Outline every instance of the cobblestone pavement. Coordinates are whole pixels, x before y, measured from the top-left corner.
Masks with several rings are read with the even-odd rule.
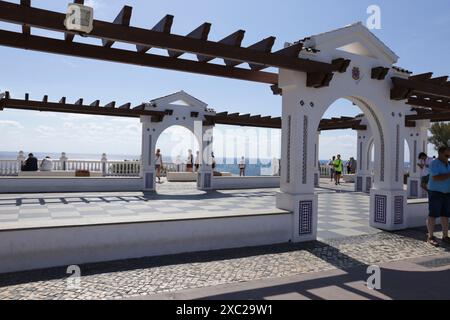
[[[381,233],[359,236],[336,240],[295,245],[291,244],[200,253],[130,260],[81,266],[81,276],[80,288],[70,289],[65,267],[45,270],[0,275],[0,299],[114,299],[135,297],[157,293],[174,292],[187,289],[208,287],[223,284],[228,284],[263,279],[269,279],[336,269],[346,269],[367,264],[368,265],[440,254],[449,251],[450,247],[438,248],[431,247],[423,241],[424,230],[410,230],[396,233]]]

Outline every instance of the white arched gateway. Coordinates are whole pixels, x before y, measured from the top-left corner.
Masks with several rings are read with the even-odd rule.
[[[207,116],[213,116],[217,113],[212,109],[207,108],[207,104],[182,91],[150,101],[150,103],[144,104],[141,107],[148,111],[156,111],[165,112],[164,117],[152,116],[141,116],[142,130],[142,165],[141,174],[143,178],[143,191],[155,191],[155,167],[154,158],[157,140],[161,134],[168,128],[174,126],[181,126],[191,131],[197,140],[200,150],[200,171],[197,178],[197,185],[199,189],[206,190],[212,189],[212,171],[211,160],[213,129],[213,125],[207,125],[208,121]]]
[[[295,241],[306,241],[316,239],[318,208],[318,199],[314,191],[315,156],[316,132],[323,115],[329,106],[338,99],[346,98],[362,109],[373,134],[361,135],[362,149],[367,152],[369,143],[368,138],[373,135],[375,147],[374,181],[371,191],[370,225],[379,229],[390,230],[404,229],[407,224],[405,213],[407,194],[403,187],[404,143],[406,137],[405,116],[411,110],[404,102],[391,100],[392,77],[409,78],[409,73],[391,67],[399,59],[392,51],[360,23],[308,38],[303,44],[313,50],[303,52],[300,56],[318,61],[327,61],[342,59],[349,61],[347,72],[336,73],[331,77],[280,69],[279,86],[283,96],[282,163],[281,192],[277,199],[277,207],[294,213],[292,236]],[[371,178],[368,170],[362,170],[359,178]],[[359,159],[361,167],[366,156]]]

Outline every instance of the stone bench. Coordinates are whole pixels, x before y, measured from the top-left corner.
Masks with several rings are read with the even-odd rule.
[[[172,182],[196,182],[197,180],[197,173],[189,172],[168,172],[167,175],[167,181]],[[227,172],[222,172],[221,175],[223,177],[231,177],[232,175],[231,173]]]
[[[22,171],[17,175],[20,177],[76,177],[75,171]],[[104,175],[100,172],[90,172],[90,177],[101,177]]]

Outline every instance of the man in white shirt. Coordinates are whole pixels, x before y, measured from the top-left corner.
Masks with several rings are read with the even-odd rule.
[[[45,171],[47,172],[52,171],[53,167],[53,164],[51,158],[48,156],[42,160],[40,168],[40,171]]]
[[[427,156],[427,154],[423,152],[419,154],[419,160],[418,164],[417,164],[421,171],[421,186],[424,190],[428,191],[429,175],[429,169],[430,165],[433,160],[433,159]]]

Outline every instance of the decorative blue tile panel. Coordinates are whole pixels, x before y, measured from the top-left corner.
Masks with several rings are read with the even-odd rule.
[[[356,191],[358,192],[362,192],[363,190],[363,177],[357,177]]]
[[[397,225],[403,224],[404,220],[404,197],[402,196],[396,196],[394,199],[394,224]]]
[[[411,180],[410,183],[410,196],[416,198],[419,196],[419,182],[416,180]]]
[[[387,220],[387,196],[379,195],[375,195],[375,216],[374,221],[375,223],[386,224]]]
[[[366,188],[365,192],[368,193],[370,193],[370,191],[372,187],[372,177],[366,177]]]
[[[301,201],[299,204],[299,236],[312,234],[313,230],[312,229],[313,207],[313,201]]]

